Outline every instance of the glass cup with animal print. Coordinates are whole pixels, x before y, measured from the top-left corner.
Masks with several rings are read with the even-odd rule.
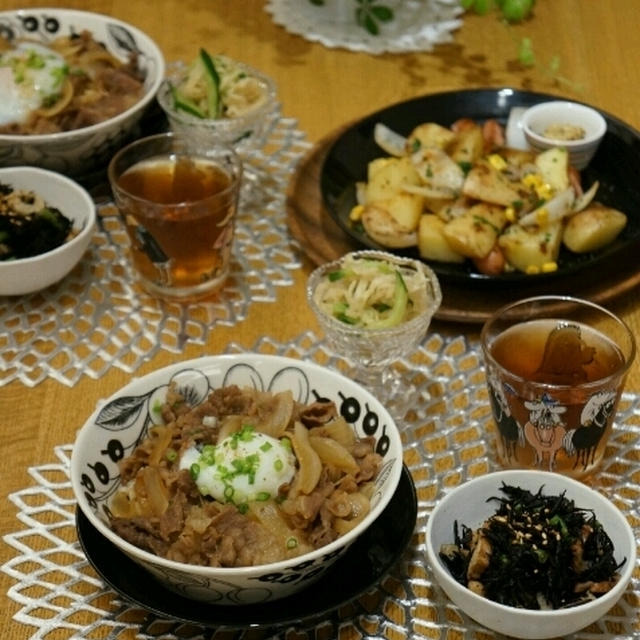
[[[506,468],[532,468],[558,472],[580,479],[590,475],[598,469],[606,455],[616,411],[628,371],[634,359],[636,348],[633,334],[622,320],[604,308],[588,301],[566,296],[539,296],[518,301],[501,308],[488,319],[482,329],[481,338],[489,396],[495,427],[495,449],[499,463]]]

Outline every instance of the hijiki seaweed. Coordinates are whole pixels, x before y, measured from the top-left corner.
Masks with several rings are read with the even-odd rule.
[[[47,252],[61,245],[73,235],[72,220],[67,217],[57,208],[47,205],[41,196],[30,190],[18,189],[0,182],[0,261],[28,258]]]
[[[626,559],[618,564],[613,555],[613,543],[592,511],[578,507],[563,493],[559,495],[543,495],[541,487],[536,493],[502,483],[501,491],[506,497],[492,497],[487,500],[499,502],[498,510],[476,530],[454,522],[454,544],[443,545],[439,555],[457,581],[483,596],[504,605],[530,609],[557,609],[576,605],[597,598],[611,589],[619,579],[618,570]]]

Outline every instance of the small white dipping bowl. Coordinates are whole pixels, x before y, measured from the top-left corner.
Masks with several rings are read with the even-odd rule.
[[[46,204],[59,209],[62,214],[73,221],[74,237],[56,248],[44,253],[32,257],[13,260],[0,261],[0,295],[5,296],[25,295],[45,288],[57,282],[67,275],[83,256],[92,238],[96,220],[96,211],[94,202],[84,188],[72,180],[58,173],[33,167],[0,168],[0,183],[8,184],[14,188],[33,191],[43,198]]]
[[[402,473],[403,453],[399,432],[390,415],[377,399],[356,383],[336,372],[311,362],[264,354],[235,354],[208,357],[177,363],[134,380],[100,404],[81,429],[74,445],[71,463],[71,482],[79,507],[98,531],[165,586],[188,598],[220,605],[241,605],[275,600],[292,594],[313,584],[380,515],[396,491]],[[153,408],[163,401],[172,380],[193,406],[201,404],[212,389],[232,385],[274,392],[291,390],[296,401],[308,404],[323,398],[334,401],[338,409],[360,437],[367,435],[376,438],[376,451],[383,456],[383,465],[376,480],[369,513],[357,526],[333,542],[312,552],[284,561],[252,567],[220,568],[188,564],[172,561],[143,550],[124,540],[108,527],[108,501],[120,485],[118,461],[123,455],[128,455],[158,418]]]
[[[124,112],[100,123],[68,131],[31,135],[0,134],[0,166],[30,165],[53,170],[72,176],[84,176],[105,167],[114,152],[135,134],[137,125],[154,99],[164,76],[165,64],[162,52],[151,38],[135,26],[107,15],[70,9],[48,8],[35,8],[0,11],[0,34],[11,42],[17,40],[30,40],[45,46],[56,37],[66,36],[88,30],[111,54],[126,63],[129,53],[136,53],[138,69],[145,74],[144,93],[140,100]]]
[[[450,599],[468,616],[488,628],[504,635],[533,640],[569,635],[595,622],[614,606],[627,588],[636,564],[636,544],[632,529],[623,514],[604,496],[580,482],[559,474],[534,470],[507,470],[488,474],[471,480],[447,493],[438,503],[429,517],[426,532],[426,544],[427,556],[437,581]],[[625,560],[620,570],[620,580],[609,592],[592,601],[569,608],[554,610],[534,610],[505,606],[476,594],[455,580],[439,556],[441,545],[454,543],[454,521],[475,529],[498,510],[496,501],[486,502],[489,497],[505,495],[499,491],[503,483],[536,492],[542,487],[545,495],[558,495],[564,492],[567,498],[574,500],[576,507],[591,509],[613,542],[615,559],[619,562]]]
[[[578,170],[584,169],[591,160],[595,153],[606,132],[607,126],[604,117],[596,110],[583,104],[567,101],[549,101],[532,106],[525,111],[522,116],[522,129],[527,142],[534,151],[540,152],[553,147],[563,147],[567,149],[570,159],[570,164]],[[582,128],[585,133],[584,137],[576,140],[561,140],[545,137],[544,132],[552,125],[572,125]]]

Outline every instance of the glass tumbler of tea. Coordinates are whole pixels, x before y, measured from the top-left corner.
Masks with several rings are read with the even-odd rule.
[[[192,140],[188,141],[172,133],[164,133],[136,140],[116,153],[109,164],[108,175],[114,198],[130,240],[133,266],[144,288],[153,295],[169,300],[190,301],[208,296],[222,287],[229,273],[240,185],[242,176],[242,162],[233,150],[224,144],[209,143],[200,146]]]
[[[593,474],[602,462],[627,374],[635,356],[636,347],[633,334],[623,321],[605,308],[591,302],[567,296],[540,296],[520,300],[498,310],[486,321],[480,334],[490,402],[496,429],[496,451],[499,464],[508,468],[529,468],[558,472],[580,479]]]

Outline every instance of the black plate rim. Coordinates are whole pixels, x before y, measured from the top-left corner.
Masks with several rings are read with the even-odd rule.
[[[331,613],[368,592],[383,580],[407,549],[414,533],[417,520],[417,493],[411,474],[404,463],[397,490],[384,511],[365,533],[353,543],[344,557],[338,559],[317,582],[294,595],[274,601],[256,605],[223,606],[191,600],[168,589],[155,580],[94,528],[80,509],[76,509],[76,531],[80,545],[90,565],[110,588],[128,601],[160,617],[211,628],[238,629],[279,626],[304,623],[310,624],[313,620],[326,619]],[[388,563],[379,566],[376,576],[370,576],[345,596],[335,584],[344,586],[346,575],[359,576],[359,572],[344,573],[354,552],[362,554],[379,526],[391,518],[401,501],[410,505],[404,522],[393,519],[393,528],[400,531],[400,540],[390,551]],[[145,587],[139,592],[133,593],[128,582],[131,572],[141,575]],[[162,606],[152,601],[159,594],[167,599]],[[307,611],[300,607],[301,603],[307,604]],[[331,582],[334,576],[340,576],[339,580]],[[328,582],[332,588],[322,588]]]
[[[507,109],[516,106],[528,106],[548,100],[568,100],[597,109],[608,123],[608,136],[613,134],[631,136],[640,145],[640,131],[605,110],[576,99],[556,94],[523,90],[507,86],[451,90],[429,93],[393,103],[370,113],[349,124],[331,143],[323,159],[320,174],[320,190],[324,209],[338,226],[362,248],[374,249],[416,257],[415,252],[387,248],[354,231],[336,209],[335,202],[338,198],[329,196],[327,166],[333,161],[339,146],[344,143],[345,137],[352,134],[357,129],[378,121],[384,121],[385,114],[400,108],[406,108],[414,104],[447,99],[465,100],[478,99],[484,96],[491,97],[494,102],[504,101]],[[606,264],[620,255],[630,254],[634,247],[640,246],[640,229],[621,243],[615,243],[609,248],[555,272],[533,275],[515,272],[498,276],[491,276],[471,271],[463,272],[460,267],[424,260],[443,281],[457,284],[496,287],[531,285],[538,285],[581,274],[585,271]],[[355,190],[354,184],[343,187],[341,198],[350,189]]]

